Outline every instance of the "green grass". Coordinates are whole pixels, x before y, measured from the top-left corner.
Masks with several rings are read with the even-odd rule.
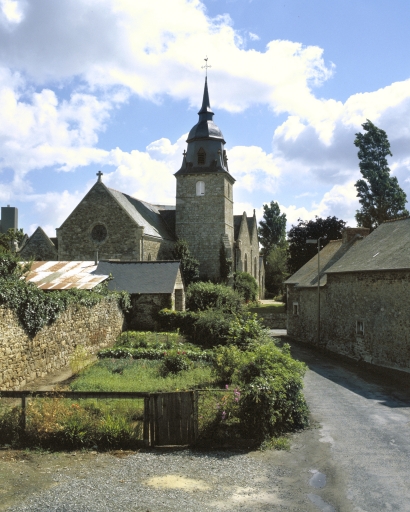
[[[257,313],[257,314],[262,316],[266,314],[273,314],[286,313],[286,307],[284,303],[278,303],[274,304],[261,304],[256,307],[249,308],[252,313]]]
[[[83,370],[70,386],[73,391],[113,391],[168,392],[211,387],[215,385],[215,379],[211,374],[211,365],[204,363],[193,363],[191,368],[178,374],[165,377],[160,376],[159,371],[160,361],[156,361],[121,359],[117,360],[104,359]]]

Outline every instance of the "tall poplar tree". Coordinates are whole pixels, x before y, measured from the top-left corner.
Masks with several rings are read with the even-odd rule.
[[[390,171],[386,157],[391,156],[390,145],[386,132],[375,126],[371,121],[367,120],[362,126],[366,133],[357,133],[354,143],[359,149],[358,155],[360,171],[363,177],[355,183],[361,209],[357,211],[355,217],[359,226],[366,227],[373,230],[384,221],[397,217],[410,215],[405,208],[407,198],[405,192],[401,189],[395,176],[390,176]]]

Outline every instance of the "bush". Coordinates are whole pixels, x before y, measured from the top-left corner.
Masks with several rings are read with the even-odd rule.
[[[161,366],[159,368],[159,372],[162,377],[166,377],[170,374],[177,374],[190,368],[190,361],[186,355],[182,353],[175,353],[175,352],[166,355],[163,359]]]
[[[235,317],[231,315],[224,314],[221,310],[215,309],[210,309],[200,313],[195,325],[195,334],[197,342],[207,347],[213,347],[222,344],[226,344],[230,335],[231,324]]]
[[[258,294],[258,286],[256,281],[249,273],[245,272],[236,272],[234,275],[234,289],[243,297],[246,302],[253,302],[257,300]]]
[[[243,307],[243,300],[241,296],[230,287],[222,284],[215,284],[211,282],[198,282],[190,285],[187,290],[186,299],[186,308],[192,311],[204,311],[208,309],[219,309],[222,311],[229,313],[237,313],[241,311]]]
[[[191,337],[193,342],[195,339],[196,330],[195,325],[199,317],[199,314],[191,311],[183,311],[181,312],[168,309],[164,309],[158,312],[158,320],[159,326],[162,331],[179,331],[184,334]]]
[[[182,341],[177,332],[163,332],[159,333],[150,331],[125,331],[119,335],[116,341],[116,345],[124,347],[135,348],[172,348]]]
[[[290,355],[288,344],[281,349],[272,342],[257,347],[249,354],[250,360],[238,370],[238,380],[241,384],[240,417],[245,436],[257,437],[259,441],[297,429],[305,427],[308,422],[308,410],[302,391],[303,383],[302,379],[306,369],[304,364],[293,359]]]
[[[98,352],[98,359],[104,359],[108,358],[113,359],[126,359],[126,358],[138,360],[138,359],[155,360],[162,360],[168,354],[167,350],[155,348],[137,348],[137,349],[125,347],[115,347],[113,348],[103,349]],[[195,349],[197,350],[188,349],[186,350],[180,350],[192,361],[201,361],[208,362],[213,360],[213,355],[211,351]]]
[[[245,350],[255,343],[260,343],[270,339],[268,332],[258,320],[258,315],[247,312],[243,315],[239,317],[235,317],[231,322],[229,331],[228,342],[236,345],[244,350]]]
[[[213,367],[213,373],[216,377],[223,385],[232,383],[233,380],[237,380],[235,375],[241,366],[245,364],[247,356],[247,353],[241,350],[237,347],[233,345],[226,346],[220,346],[214,349]]]

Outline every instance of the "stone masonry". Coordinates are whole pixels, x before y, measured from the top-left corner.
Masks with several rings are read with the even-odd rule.
[[[67,366],[76,347],[80,345],[92,354],[104,347],[112,345],[122,330],[124,319],[123,314],[116,301],[106,299],[92,308],[84,307],[72,307],[62,313],[54,323],[45,327],[31,339],[26,332],[13,311],[0,307],[0,390],[17,390],[35,378]]]

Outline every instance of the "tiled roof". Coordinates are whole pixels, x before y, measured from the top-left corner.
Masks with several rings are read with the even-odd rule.
[[[155,206],[149,203],[137,199],[118,191],[107,187],[109,191],[117,201],[137,224],[144,227],[144,234],[170,240],[174,240],[174,238],[160,214],[160,210]]]
[[[357,244],[341,259],[328,270],[329,273],[344,272],[369,271],[405,269],[410,269],[410,218],[406,218],[383,223],[377,228],[359,244]]]
[[[154,261],[132,262],[122,262],[100,261],[96,270],[96,274],[111,274],[114,279],[108,282],[108,288],[111,290],[122,291],[124,290],[132,294],[172,293],[174,289],[180,263],[179,261]]]
[[[360,241],[356,238],[350,242],[342,245],[342,240],[329,241],[329,242],[320,252],[320,286],[324,286],[327,281],[327,274],[328,270],[346,255],[347,251]],[[318,273],[318,257],[317,254],[294,274],[290,278],[285,281],[285,284],[296,284],[302,287],[317,287]]]

